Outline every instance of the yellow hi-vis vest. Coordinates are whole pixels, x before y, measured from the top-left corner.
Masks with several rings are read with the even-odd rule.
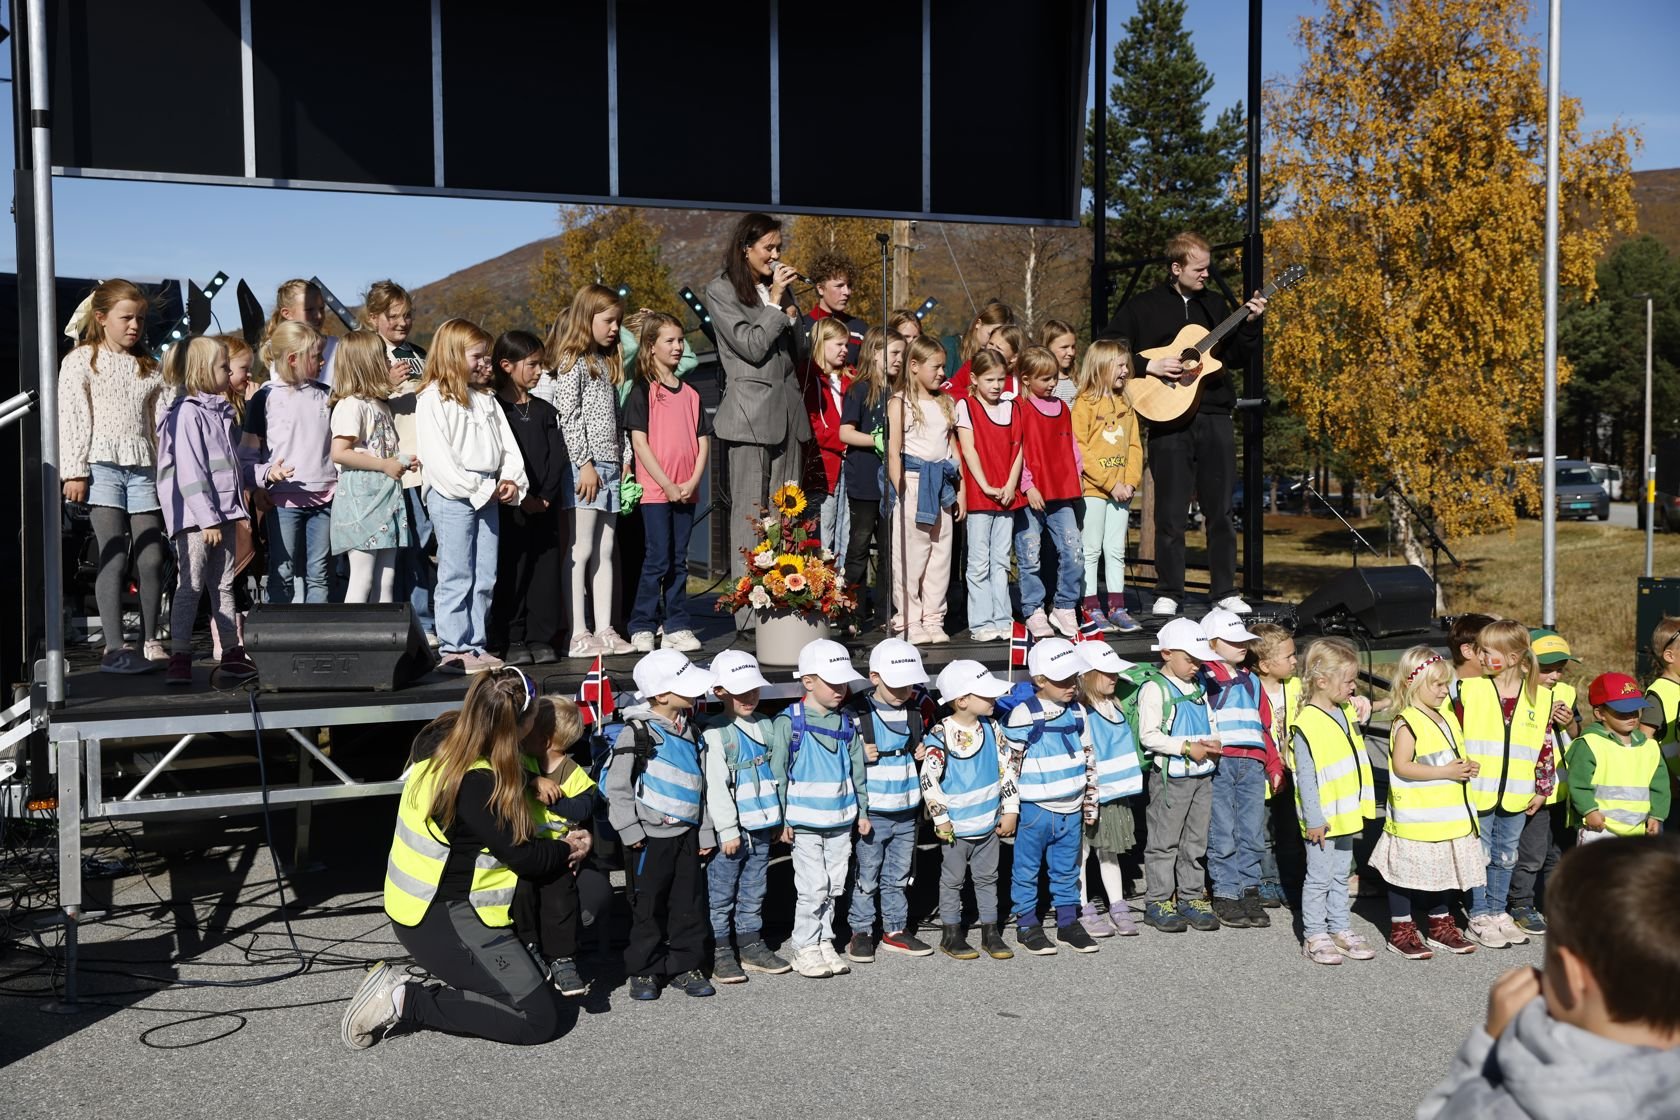
[[[1672,778],[1680,778],[1680,685],[1665,677],[1659,677],[1650,684],[1646,691],[1657,698],[1662,708],[1665,724],[1659,743],[1659,748]]]
[[[1535,769],[1549,724],[1553,691],[1541,686],[1532,701],[1528,700],[1526,687],[1519,691],[1511,721],[1504,721],[1501,700],[1492,677],[1468,678],[1460,682],[1460,699],[1463,710],[1464,747],[1470,760],[1480,765],[1479,773],[1469,783],[1478,811],[1484,813],[1500,809],[1513,813],[1525,812],[1535,791]]]
[[[1661,749],[1655,741],[1636,731],[1633,745],[1625,746],[1605,733],[1599,725],[1582,733],[1582,741],[1592,752],[1594,758],[1593,797],[1599,811],[1604,814],[1606,830],[1620,836],[1644,835],[1651,810],[1650,785],[1653,776],[1662,765]]]
[[[1385,830],[1400,839],[1425,842],[1445,841],[1475,834],[1478,830],[1478,815],[1466,782],[1450,779],[1413,781],[1401,778],[1393,768],[1392,751],[1393,730],[1391,726],[1390,781]],[[1428,713],[1414,706],[1404,710],[1395,718],[1411,730],[1414,738],[1414,762],[1427,766],[1441,766],[1463,757],[1462,736],[1457,720],[1449,711],[1445,717],[1448,726],[1445,732]]]
[[[1294,718],[1294,729],[1304,735],[1311,752],[1319,787],[1318,793],[1321,811],[1327,823],[1326,837],[1360,834],[1364,820],[1376,818],[1372,773],[1363,738],[1358,731],[1357,717],[1350,704],[1341,708],[1351,732],[1345,732],[1331,715],[1309,703]],[[1303,838],[1307,833],[1306,816],[1301,805],[1300,783],[1295,783],[1296,804]]]
[[[1552,730],[1554,741],[1553,763],[1556,775],[1556,782],[1553,790],[1546,800],[1547,805],[1557,804],[1565,800],[1568,794],[1567,771],[1563,761],[1572,740],[1566,729],[1554,726]],[[1553,704],[1563,703],[1573,711],[1577,698],[1577,691],[1574,686],[1561,681],[1552,687]]]
[[[587,821],[573,821],[555,812],[533,795],[527,795],[527,801],[538,836],[554,839],[564,839],[572,829],[587,825]],[[570,758],[564,758],[552,779],[559,785],[562,798],[572,798],[588,791],[595,784],[586,771]],[[534,756],[521,755],[522,766],[533,775],[541,775],[541,764]]]
[[[1293,771],[1293,742],[1294,712],[1300,701],[1300,682],[1298,677],[1288,677],[1282,683],[1282,710],[1273,704],[1271,733],[1287,771]],[[1269,781],[1265,787],[1265,801],[1271,801],[1273,794]]]
[[[428,814],[436,788],[436,767],[430,758],[413,765],[399,799],[398,813],[384,887],[384,904],[387,915],[400,925],[415,926],[423,919],[438,889],[451,846]],[[468,899],[486,926],[499,929],[513,925],[510,909],[517,880],[516,874],[485,848],[477,856]],[[488,761],[480,758],[469,769],[491,769]]]

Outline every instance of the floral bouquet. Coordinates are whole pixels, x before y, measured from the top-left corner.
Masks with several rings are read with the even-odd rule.
[[[772,493],[771,507],[755,520],[760,540],[752,549],[742,549],[747,571],[717,603],[718,611],[734,612],[747,608],[766,610],[788,609],[803,615],[819,615],[835,621],[845,616],[855,607],[855,599],[848,593],[835,566],[835,555],[821,547],[816,520],[801,520],[808,504],[804,492],[790,482]]]

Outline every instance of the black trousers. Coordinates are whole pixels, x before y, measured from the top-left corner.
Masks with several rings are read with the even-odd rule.
[[[1234,429],[1231,415],[1198,412],[1187,425],[1170,429],[1150,428],[1147,453],[1155,489],[1156,594],[1178,599],[1183,595],[1185,570],[1185,536],[1189,504],[1193,495],[1199,500],[1206,528],[1211,598],[1214,603],[1235,593],[1236,535],[1231,519],[1231,500],[1235,474]]]
[[[551,1041],[560,1029],[562,1010],[560,998],[511,927],[487,927],[467,901],[433,902],[418,925],[411,927],[392,923],[398,940],[419,965],[442,985],[409,985],[402,1022],[406,1025],[512,1044],[531,1045]]]
[[[890,605],[890,564],[891,552],[889,522],[880,512],[880,503],[876,500],[849,500],[849,533],[845,558],[844,577],[846,584],[859,586],[859,600],[856,613],[861,627],[866,630],[878,623],[884,626]],[[878,555],[873,590],[868,582],[869,552],[872,539],[876,546]]]
[[[582,928],[592,925],[610,903],[612,890],[610,880],[600,871],[586,865],[574,873],[568,870],[546,884],[524,879],[519,879],[512,908],[516,931],[522,943],[538,946],[544,959],[575,958],[579,952],[579,939]]]
[[[704,874],[699,855],[698,830],[692,827],[675,837],[647,837],[642,848],[625,851],[627,891],[631,902],[632,924],[624,958],[626,973],[631,976],[674,976],[699,967],[706,961],[706,942],[710,933]]]
[[[1555,836],[1568,832],[1565,823],[1566,800],[1553,805],[1544,805],[1529,817],[1520,836],[1517,857],[1508,894],[1508,907],[1539,907],[1538,897],[1561,856],[1561,851]]]
[[[502,510],[499,530],[497,576],[487,628],[489,649],[504,653],[511,642],[557,643],[561,622],[561,560],[558,514],[552,509],[535,515],[510,508]]]

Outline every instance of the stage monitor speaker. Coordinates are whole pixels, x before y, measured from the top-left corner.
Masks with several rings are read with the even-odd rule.
[[[314,604],[256,605],[250,613],[244,628],[245,649],[257,668],[262,691],[333,691],[356,690],[390,691],[407,685],[433,668],[433,656],[409,604]]]
[[[1637,585],[1635,645],[1637,679],[1642,682],[1651,680],[1657,675],[1660,667],[1651,648],[1653,632],[1665,615],[1680,615],[1680,578],[1638,577]]]
[[[1353,622],[1372,638],[1379,638],[1428,630],[1433,622],[1436,593],[1434,582],[1425,570],[1413,564],[1397,566],[1353,568],[1335,577],[1301,603],[1298,612],[1303,627],[1328,634]]]

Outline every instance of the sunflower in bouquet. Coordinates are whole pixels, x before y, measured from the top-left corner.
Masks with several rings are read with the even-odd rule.
[[[769,506],[752,519],[758,539],[752,547],[742,549],[746,571],[716,603],[720,611],[788,609],[838,620],[856,605],[837,573],[833,554],[822,548],[817,522],[800,516],[808,510],[808,498],[800,487],[790,482],[773,492]]]

